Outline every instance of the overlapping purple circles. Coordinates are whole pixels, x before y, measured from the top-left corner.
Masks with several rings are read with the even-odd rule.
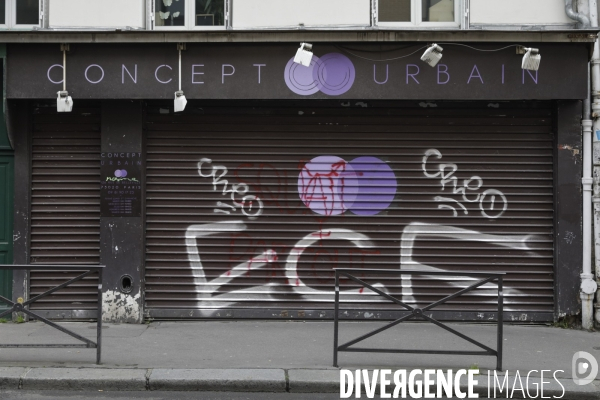
[[[336,53],[329,53],[319,57],[313,55],[310,66],[306,67],[294,62],[292,57],[287,63],[284,74],[285,81],[289,89],[293,92],[300,95],[306,96],[314,94],[320,91],[325,94],[332,96],[337,96],[347,92],[353,85],[355,78],[355,69],[352,61],[342,54]]]
[[[376,215],[390,206],[395,197],[397,189],[397,181],[394,173],[387,163],[375,157],[365,156],[356,158],[349,162],[337,156],[320,156],[314,158],[303,166],[299,174],[298,183],[298,190],[300,198],[307,207],[317,214],[329,216],[341,214],[348,210],[357,215],[364,216]]]
[[[124,170],[115,170],[114,175],[119,178],[123,178],[127,176],[127,171],[123,169]]]

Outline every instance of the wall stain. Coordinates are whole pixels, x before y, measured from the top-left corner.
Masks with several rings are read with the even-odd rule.
[[[580,150],[571,146],[567,145],[558,145],[558,149],[561,150],[567,150],[571,151],[573,156],[579,155],[580,154]]]

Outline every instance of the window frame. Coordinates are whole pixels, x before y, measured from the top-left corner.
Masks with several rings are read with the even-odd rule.
[[[411,21],[399,22],[395,22],[379,21],[379,0],[375,0],[376,3],[375,22],[376,27],[389,28],[411,28],[415,29],[428,28],[452,28],[461,29],[461,20],[462,0],[454,0],[454,21],[444,22],[438,22],[422,21],[422,0],[411,0]]]
[[[157,18],[159,18],[158,13],[156,10],[156,2],[161,0],[153,0],[152,3],[153,25],[153,30],[160,31],[203,31],[226,30],[229,23],[229,0],[224,0],[224,25],[214,26],[196,26],[195,23],[196,16],[195,9],[195,0],[179,0],[181,1],[185,1],[184,12],[185,12],[184,21],[185,21],[184,25],[178,26],[157,26],[156,23]]]
[[[38,24],[16,24],[16,15],[17,11],[16,2],[17,0],[0,0],[5,2],[5,19],[4,23],[0,23],[0,30],[27,30],[40,29],[43,25],[43,0],[38,0]]]
[[[189,20],[188,22],[189,26],[189,30],[201,31],[216,30],[223,30],[227,29],[228,24],[228,20],[229,0],[223,0],[224,4],[224,24],[216,26],[196,26],[195,23],[196,16],[195,9],[195,0],[185,0],[191,3],[190,7],[194,12],[189,14]]]
[[[5,2],[5,21],[2,23],[0,23],[0,30],[6,30],[10,29],[11,26],[10,21],[12,18],[12,9],[11,4],[13,0],[0,0]]]
[[[170,31],[182,31],[187,30],[188,17],[187,19],[188,11],[188,0],[179,0],[181,1],[185,1],[184,6],[184,25],[178,26],[157,26],[156,21],[160,18],[157,10],[156,9],[156,2],[159,2],[163,0],[153,0],[152,3],[153,26],[153,30]]]

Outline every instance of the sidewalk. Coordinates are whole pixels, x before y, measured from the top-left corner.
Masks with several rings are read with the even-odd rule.
[[[157,322],[146,325],[104,324],[102,365],[95,365],[95,349],[44,348],[40,349],[0,349],[0,389],[133,390],[197,390],[323,392],[339,392],[339,370],[332,366],[333,348],[333,322],[198,321],[192,322]],[[504,368],[512,375],[519,371],[524,381],[529,370],[564,370],[556,374],[568,393],[564,398],[600,398],[600,380],[586,386],[576,386],[571,379],[572,356],[579,351],[586,351],[600,360],[600,334],[542,326],[504,326]],[[480,370],[479,384],[486,384],[487,371],[495,368],[495,357],[475,356],[355,353],[339,353],[339,367],[349,369],[463,369],[478,366]],[[403,323],[362,343],[361,347],[432,349],[437,350],[475,350],[473,345],[430,324],[420,323]],[[39,321],[21,324],[0,323],[0,340],[4,343],[77,343],[73,339]],[[452,324],[454,328],[496,349],[496,325]],[[340,344],[385,324],[374,321],[366,323],[349,322],[340,324]],[[95,323],[60,323],[95,342]],[[561,388],[557,385],[544,395],[561,395]]]

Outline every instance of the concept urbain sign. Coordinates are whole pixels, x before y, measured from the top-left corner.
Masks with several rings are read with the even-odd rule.
[[[189,44],[182,55],[182,89],[188,99],[422,99],[511,100],[548,99],[581,99],[586,97],[587,44],[526,44],[539,48],[542,58],[540,71],[521,70],[521,55],[516,54],[514,47],[492,52],[452,45],[444,45],[443,59],[433,68],[419,60],[424,44],[360,44],[339,46],[315,43],[312,63],[308,68],[292,62],[298,44]],[[171,99],[178,88],[178,55],[175,44],[73,44],[67,56],[67,91],[75,99]],[[56,92],[62,89],[63,70],[61,53],[56,45],[33,44],[29,45],[8,45],[7,98],[56,98]],[[502,45],[479,44],[472,46],[482,50],[500,49]]]
[[[143,160],[140,153],[134,152],[107,152],[101,154],[101,182],[100,186],[101,202],[101,216],[106,217],[141,217],[141,172],[143,169]]]

